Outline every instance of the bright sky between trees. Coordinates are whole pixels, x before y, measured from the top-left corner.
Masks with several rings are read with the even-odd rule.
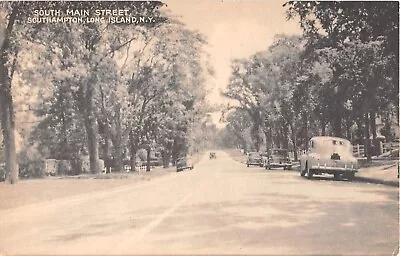
[[[273,0],[269,1],[254,0],[166,0],[169,10],[191,29],[196,30],[205,35],[209,44],[207,50],[210,55],[210,63],[215,71],[215,77],[208,82],[208,86],[211,91],[207,98],[210,103],[221,103],[230,101],[219,96],[220,89],[224,89],[228,82],[230,74],[230,64],[232,59],[249,57],[251,55],[259,51],[266,50],[273,41],[274,37],[279,34],[301,34],[300,26],[296,20],[287,21],[285,11],[287,9],[282,6],[286,1]]]

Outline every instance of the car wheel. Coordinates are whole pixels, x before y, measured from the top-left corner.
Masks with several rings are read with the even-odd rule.
[[[249,167],[249,164],[247,164],[247,167]]]
[[[285,167],[284,165],[283,170],[287,170],[286,165]]]
[[[312,179],[313,175],[312,169],[311,171],[310,168],[309,169],[307,162],[306,164],[306,169],[307,175],[307,179]]]

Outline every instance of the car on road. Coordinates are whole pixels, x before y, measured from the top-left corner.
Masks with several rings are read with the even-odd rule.
[[[246,164],[248,168],[251,164],[252,165],[262,166],[263,162],[262,161],[262,157],[261,153],[257,152],[250,152],[247,157]]]
[[[214,152],[210,152],[209,157],[211,159],[216,159],[216,153]]]
[[[188,157],[181,157],[176,160],[176,171],[178,172],[182,171],[186,169],[188,169],[192,170],[194,167],[194,166],[190,158]]]
[[[354,178],[357,171],[358,165],[357,159],[353,155],[353,151],[351,143],[346,139],[337,137],[321,136],[313,137],[309,142],[309,149],[305,154],[300,157],[300,175],[303,176],[307,175],[308,180],[312,178],[314,174],[321,174],[325,173],[329,174],[333,174],[335,179],[341,178],[341,176],[350,180]]]
[[[286,149],[275,148],[270,150],[267,156],[263,158],[263,164],[266,169],[277,168],[281,168],[282,166],[284,170],[291,170],[292,168],[292,162],[289,156],[288,151],[287,149]]]

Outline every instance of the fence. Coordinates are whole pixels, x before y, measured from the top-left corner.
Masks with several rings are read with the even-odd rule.
[[[399,148],[399,143],[397,142],[390,142],[386,143],[381,143],[381,150],[382,154],[384,154],[390,152],[390,153],[395,150],[398,150]]]
[[[146,169],[146,165],[137,165],[135,169],[138,172],[145,171]],[[112,167],[109,167],[108,171],[105,166],[103,169],[103,173],[112,173],[114,171]],[[130,172],[131,170],[131,166],[129,165],[124,165],[123,167],[125,172]],[[153,168],[152,165],[151,168]]]
[[[357,145],[353,145],[353,156],[358,157],[364,157],[365,153],[365,149],[364,145],[360,144],[355,144]]]

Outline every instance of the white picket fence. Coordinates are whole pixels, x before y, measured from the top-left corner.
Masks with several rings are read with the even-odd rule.
[[[135,166],[137,167],[135,168],[137,172],[145,171],[146,169],[146,165],[137,165],[139,166]],[[131,166],[129,165],[124,165],[123,167],[125,172],[130,172],[131,170]],[[111,168],[108,170],[107,171],[105,166],[103,169],[103,173],[112,173],[113,171],[113,169]]]
[[[393,152],[391,151],[398,150],[399,148],[399,143],[397,142],[390,142],[386,143],[381,143],[381,150],[382,154],[384,154],[388,152]]]
[[[355,144],[357,145],[353,145],[353,156],[358,157],[364,157],[365,152],[365,148],[364,145],[360,144]]]

